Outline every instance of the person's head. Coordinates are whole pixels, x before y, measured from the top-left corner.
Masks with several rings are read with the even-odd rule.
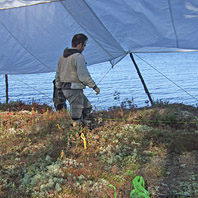
[[[88,38],[87,36],[81,33],[74,35],[72,39],[72,46],[73,48],[77,48],[78,50],[82,52],[84,49],[86,45]]]

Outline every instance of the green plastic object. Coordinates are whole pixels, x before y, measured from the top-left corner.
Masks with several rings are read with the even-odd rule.
[[[114,189],[114,198],[118,197],[117,196],[116,187],[111,184],[110,183],[109,187],[113,187]]]
[[[145,188],[145,184],[144,180],[142,176],[136,176],[133,180],[132,182],[134,187],[134,191],[133,189],[130,193],[130,198],[150,198],[149,194],[150,196],[150,194]]]

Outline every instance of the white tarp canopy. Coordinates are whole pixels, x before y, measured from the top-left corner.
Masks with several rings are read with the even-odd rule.
[[[34,73],[55,72],[58,60],[65,47],[71,47],[71,40],[74,34],[79,33],[85,33],[89,38],[87,46],[84,53],[88,65],[109,61],[114,64],[122,58],[129,52],[170,52],[181,51],[198,50],[198,0],[99,0],[36,0],[32,1],[28,0],[0,0],[0,74],[17,74]]]

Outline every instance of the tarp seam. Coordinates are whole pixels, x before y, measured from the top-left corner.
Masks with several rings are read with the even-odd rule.
[[[173,29],[175,34],[176,42],[176,47],[179,48],[178,38],[175,25],[173,17],[173,14],[170,0],[168,0],[169,9],[172,23]]]
[[[115,38],[113,36],[106,27],[101,21],[96,14],[91,8],[85,0],[83,0],[87,6],[91,11],[97,19],[101,24],[103,27],[108,33],[112,38],[119,46],[121,50],[122,50],[124,54],[123,55],[126,53],[125,51]],[[120,56],[122,56],[121,54]]]
[[[45,64],[40,61],[40,59],[39,59],[33,54],[19,41],[9,30],[6,26],[7,25],[3,24],[1,20],[0,21],[1,25],[4,27],[11,36],[12,37],[13,37],[18,44],[26,51],[34,58],[42,65],[47,68],[51,70],[51,71],[55,71],[53,69],[49,67]]]
[[[112,67],[116,65],[118,63],[124,58],[125,58],[125,57],[128,53],[127,51],[126,54],[122,56],[120,56],[114,59],[113,60],[117,59],[117,58],[121,58],[114,63],[113,64],[111,59],[110,62],[112,66]]]
[[[0,8],[0,11],[3,10],[13,9],[18,8],[31,6],[43,4],[51,3],[61,1],[63,0],[52,0],[50,1],[49,1],[37,3],[27,5],[23,5],[14,7],[6,8]]]
[[[78,23],[79,26],[83,28],[82,29],[96,42],[108,55],[112,57],[112,60],[115,59],[106,49],[101,46],[103,45],[99,45],[101,44],[97,42],[86,30],[87,29],[84,29],[82,25],[77,21],[79,20],[76,20],[76,18],[65,5],[61,2],[60,2],[62,5],[75,20],[77,24]],[[107,30],[104,25],[98,18],[93,11],[84,0],[83,0],[84,2],[92,13],[94,14],[101,25]],[[109,32],[110,31],[107,31],[115,41],[119,44]],[[125,53],[124,49],[120,46],[124,53],[123,54]],[[117,58],[121,56],[123,55],[118,56]]]

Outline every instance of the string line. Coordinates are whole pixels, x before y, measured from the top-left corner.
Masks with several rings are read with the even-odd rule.
[[[99,85],[104,79],[107,75],[112,69],[112,65],[109,69],[98,82],[97,85]],[[88,95],[88,96],[92,94],[91,93],[94,91],[92,89],[91,91]],[[114,67],[115,67],[115,66],[114,65]]]
[[[176,83],[161,72],[149,63],[141,57],[139,56],[135,53],[134,53],[136,57],[137,57],[148,65],[160,74],[172,83],[180,89],[190,96],[198,102],[198,99],[192,95],[183,88]]]
[[[20,82],[31,88],[36,91],[42,95],[43,95],[49,99],[53,99],[51,98],[42,92],[37,89],[36,89],[30,85],[21,80],[13,75],[10,74],[10,75]]]

